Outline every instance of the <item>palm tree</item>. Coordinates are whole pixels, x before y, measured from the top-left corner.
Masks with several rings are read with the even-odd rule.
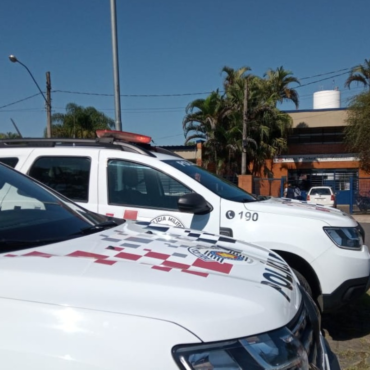
[[[206,150],[208,149],[212,156],[214,163],[220,162],[219,161],[225,146],[224,134],[225,130],[224,124],[227,117],[231,112],[229,108],[225,103],[225,99],[220,95],[218,91],[214,91],[205,99],[197,99],[189,103],[186,109],[186,114],[183,120],[183,128],[186,139],[185,144],[196,139],[204,141],[204,145]]]
[[[292,124],[289,116],[276,108],[277,103],[285,99],[293,99],[298,105],[298,94],[286,86],[292,82],[298,82],[295,78],[290,76],[291,73],[280,68],[276,75],[269,74],[270,78],[265,79],[249,74],[250,68],[246,66],[236,70],[225,66],[221,71],[226,74],[223,83],[225,91],[221,96],[218,91],[212,93],[205,99],[198,99],[190,103],[186,109],[186,115],[183,121],[183,127],[187,143],[191,140],[200,139],[205,142],[206,155],[209,154],[211,161],[216,164],[216,169],[220,169],[225,163],[229,168],[233,163],[238,169],[245,144],[247,164],[253,163],[252,174],[258,174],[263,171],[266,159],[282,153],[287,147],[286,135]],[[242,142],[245,85],[248,80],[247,125],[247,143]],[[280,75],[282,82],[278,79]]]
[[[223,84],[224,86],[225,91],[237,85],[243,85],[244,87],[243,81],[249,76],[245,73],[248,72],[252,69],[251,68],[247,66],[242,67],[236,70],[230,67],[226,66],[222,69],[221,73],[226,73]]]
[[[277,102],[288,96],[292,98],[298,103],[298,95],[292,89],[288,89],[286,85],[297,80],[289,76],[291,73],[280,68],[274,76],[270,73],[270,78],[264,79],[251,75],[245,75],[245,72],[250,70],[247,66],[235,71],[226,67],[222,70],[227,73],[224,83],[226,98],[233,111],[232,117],[233,121],[229,129],[234,128],[232,132],[239,134],[237,139],[233,138],[234,145],[232,147],[235,153],[242,154],[242,136],[243,106],[246,80],[248,81],[247,124],[247,169],[252,162],[253,164],[252,173],[256,175],[263,171],[266,159],[271,158],[275,155],[280,154],[287,149],[287,143],[286,139],[288,131],[292,125],[291,120],[287,114],[281,112],[276,108]],[[277,84],[279,75],[283,81]],[[284,82],[287,83],[283,89]]]
[[[99,129],[108,129],[114,127],[114,120],[108,117],[104,114],[91,107],[84,108],[73,103],[69,103],[66,107],[66,114],[58,113],[52,114],[52,129],[53,137],[76,138],[95,138],[96,136],[95,132]]]
[[[299,104],[299,96],[296,90],[288,86],[292,83],[300,84],[299,80],[293,76],[292,72],[284,69],[282,66],[275,70],[269,69],[264,75],[267,83],[266,87],[270,96],[275,96],[276,101],[283,104],[283,101],[292,101],[298,110]]]
[[[366,58],[364,64],[353,67],[348,78],[347,79],[344,86],[350,88],[351,83],[355,81],[358,83],[362,83],[364,86],[368,86],[370,90],[370,58],[368,61]]]

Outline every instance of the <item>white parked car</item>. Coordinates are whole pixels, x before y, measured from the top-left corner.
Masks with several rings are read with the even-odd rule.
[[[30,139],[0,140],[0,160],[33,177],[90,210],[108,216],[195,229],[223,235],[272,249],[290,264],[302,283],[312,295],[323,311],[328,311],[353,301],[368,290],[370,282],[370,257],[368,248],[364,243],[364,232],[360,225],[348,215],[334,208],[309,204],[297,200],[272,198],[267,200],[259,201],[252,195],[186,160],[160,148],[150,146],[151,137],[110,131],[100,133],[100,138],[96,140],[62,139]]]
[[[336,199],[335,194],[332,188],[328,186],[316,186],[310,188],[307,194],[307,202],[312,203],[328,206],[332,207],[336,207]]]
[[[340,370],[338,362],[321,333],[319,311],[304,289],[300,288],[292,271],[280,257],[267,249],[219,235],[155,224],[126,222],[98,215],[80,207],[22,174],[0,164],[0,352],[2,368],[14,370],[37,370],[41,369],[64,370],[179,369],[186,370],[213,369],[301,369]]]

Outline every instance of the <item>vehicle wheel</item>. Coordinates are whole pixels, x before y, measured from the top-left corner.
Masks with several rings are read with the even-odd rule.
[[[311,297],[313,297],[312,290],[310,286],[304,276],[299,272],[295,269],[293,269],[293,271],[296,275],[300,284],[307,292]]]

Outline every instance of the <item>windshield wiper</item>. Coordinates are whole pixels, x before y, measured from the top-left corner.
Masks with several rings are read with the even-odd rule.
[[[106,221],[92,226],[91,227],[83,228],[80,231],[81,233],[86,235],[98,232],[104,230],[109,229],[113,227],[118,226],[118,223],[114,221]]]

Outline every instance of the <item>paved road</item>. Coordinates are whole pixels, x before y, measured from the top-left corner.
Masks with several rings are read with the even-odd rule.
[[[365,231],[365,242],[369,247],[370,245],[370,214],[368,215],[353,215],[354,218],[361,224]]]
[[[361,223],[363,222],[360,223],[364,229],[365,233],[365,244],[369,246],[370,246],[370,223]]]
[[[322,324],[326,338],[329,342],[332,350],[338,355],[341,366],[343,370],[370,370],[370,289],[367,294],[359,300],[350,305],[345,307],[337,312],[323,316]],[[370,214],[368,215],[354,215],[354,217],[363,227],[365,231],[365,243],[370,247]]]

